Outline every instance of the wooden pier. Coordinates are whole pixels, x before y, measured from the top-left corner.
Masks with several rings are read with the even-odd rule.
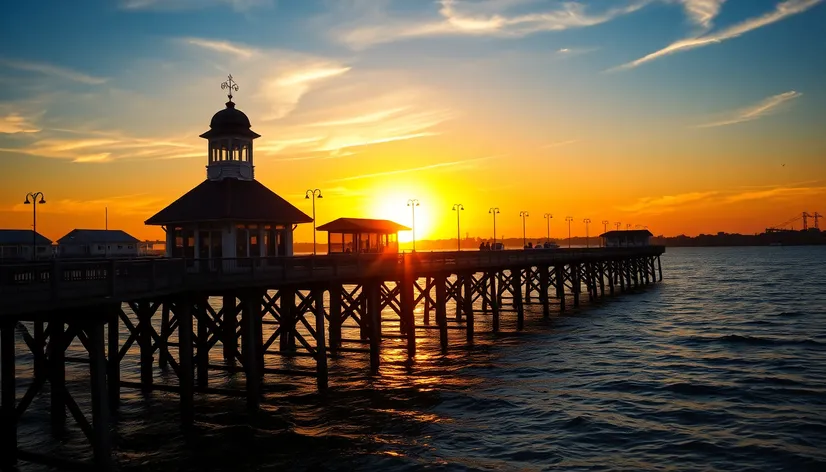
[[[57,459],[18,449],[17,423],[47,382],[52,432],[63,429],[68,412],[91,443],[95,469],[111,470],[110,415],[118,410],[121,388],[175,392],[179,395],[181,423],[186,426],[195,421],[194,394],[200,393],[244,396],[250,411],[255,411],[266,388],[265,374],[314,377],[321,391],[328,387],[328,356],[368,355],[371,373],[379,375],[383,332],[382,312],[394,314],[394,335],[405,340],[408,357],[416,357],[416,337],[437,331],[442,350],[450,349],[451,343],[474,344],[476,316],[490,316],[492,331],[499,331],[503,317],[515,319],[517,329],[524,328],[526,304],[540,304],[544,318],[578,305],[585,298],[594,301],[662,281],[661,246],[615,248],[377,254],[201,260],[194,259],[65,260],[0,266],[0,366],[2,385],[0,412],[0,467],[12,466],[20,460],[56,463]],[[91,399],[90,420],[66,388],[66,363],[88,363]],[[22,340],[31,356],[33,376],[22,398],[17,398],[15,340]],[[237,372],[246,379],[243,391],[209,386],[210,370]],[[139,350],[140,382],[121,381],[121,362],[130,349]],[[274,356],[301,356],[313,359],[312,370],[276,369],[269,360]],[[78,339],[88,356],[67,356],[67,347]],[[173,382],[156,384],[153,377],[157,370],[172,373]],[[358,339],[342,338],[343,324],[357,327]],[[224,364],[211,363],[209,353],[220,346]],[[461,342],[448,333],[458,327],[464,331]],[[417,325],[414,311],[423,306],[422,324]],[[455,320],[448,321],[448,307],[455,307]]]

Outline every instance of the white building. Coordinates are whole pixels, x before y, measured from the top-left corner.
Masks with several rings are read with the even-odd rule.
[[[36,259],[45,259],[53,257],[52,246],[52,241],[39,234],[29,230],[0,229],[0,260],[6,261],[25,260],[32,260],[33,247],[37,248],[35,249]]]
[[[634,247],[649,246],[651,238],[653,235],[649,230],[627,230],[625,231],[610,231],[600,235],[604,247]]]
[[[58,257],[138,257],[138,253],[139,240],[121,230],[99,230],[75,229],[57,241],[58,245]]]
[[[201,135],[208,143],[206,180],[146,221],[147,225],[161,226],[166,233],[166,256],[191,260],[242,259],[293,255],[293,231],[296,224],[313,222],[310,217],[255,180],[253,142],[259,135],[252,131],[248,117],[236,108],[231,95],[226,107],[212,117],[209,130]],[[216,264],[201,264],[199,270],[216,269]]]

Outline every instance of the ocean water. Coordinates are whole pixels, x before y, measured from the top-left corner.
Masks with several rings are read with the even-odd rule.
[[[369,377],[367,355],[351,354],[330,361],[330,390],[324,394],[317,393],[313,380],[268,376],[265,382],[276,391],[266,394],[260,413],[249,417],[243,399],[206,395],[196,396],[196,427],[185,433],[179,425],[176,396],[159,392],[146,395],[126,389],[113,433],[117,463],[122,470],[423,470],[683,470],[826,470],[826,247],[776,247],[768,248],[674,248],[662,258],[665,282],[640,293],[620,296],[543,320],[540,306],[527,308],[525,330],[517,333],[513,313],[503,313],[502,333],[490,333],[489,317],[477,314],[475,346],[466,348],[463,331],[451,330],[451,345],[446,355],[439,351],[437,331],[419,330],[417,358],[407,362],[403,340],[384,341],[380,376]],[[59,441],[48,434],[47,396],[40,396],[20,424],[20,447],[79,459],[90,453],[81,433],[71,426]],[[87,409],[84,365],[77,365],[67,375],[82,407]],[[243,377],[213,372],[210,386],[243,386]],[[134,349],[123,362],[124,378],[138,378],[137,358]],[[267,359],[291,367],[310,366],[308,359]],[[22,464],[20,470],[49,470],[41,466]],[[22,365],[17,372],[24,378],[31,373]],[[166,374],[158,373],[155,381],[164,383]]]

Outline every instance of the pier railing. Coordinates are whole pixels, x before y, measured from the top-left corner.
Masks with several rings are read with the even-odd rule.
[[[368,278],[399,279],[406,272],[419,276],[441,272],[450,273],[600,260],[661,255],[664,251],[662,245],[630,248],[557,249],[552,250],[540,249],[493,251],[429,252],[399,254],[340,254],[316,256],[232,258],[216,260],[164,258],[73,260],[55,259],[51,261],[10,264],[0,264],[0,315],[42,309],[44,305],[58,305],[93,303],[102,299],[121,301],[188,290],[213,291],[332,281],[356,283]]]

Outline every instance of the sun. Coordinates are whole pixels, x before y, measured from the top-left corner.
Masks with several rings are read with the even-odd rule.
[[[431,214],[432,205],[428,205],[427,195],[422,195],[423,192],[409,192],[395,191],[391,190],[378,193],[384,195],[375,203],[371,212],[375,218],[390,220],[409,227],[414,227],[417,240],[425,239],[432,236],[433,222]],[[403,231],[398,234],[400,243],[408,243],[413,241],[413,231]],[[415,208],[415,228],[413,224],[413,212]],[[414,207],[415,202],[409,202],[416,199],[420,203]],[[407,193],[411,195],[420,194],[416,196],[407,196]]]

